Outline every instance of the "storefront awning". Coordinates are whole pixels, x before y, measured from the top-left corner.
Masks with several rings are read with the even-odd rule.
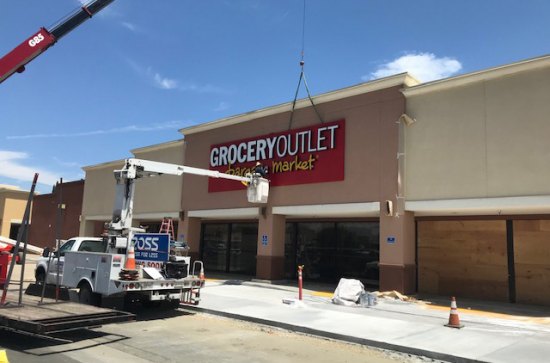
[[[336,218],[348,218],[371,217],[378,217],[380,212],[380,202],[369,202],[367,203],[354,203],[332,204],[303,205],[291,206],[283,206],[273,207],[272,214],[283,215],[290,217],[302,217],[313,218],[317,217]]]
[[[466,215],[512,215],[535,214],[545,214],[550,213],[550,196],[527,196],[525,197],[480,198],[464,199],[436,200],[414,201],[407,201],[405,205],[405,210],[414,212],[416,216],[443,216]]]
[[[214,219],[226,220],[243,219],[258,219],[260,212],[260,208],[253,208],[236,208],[220,209],[198,210],[192,210],[188,211],[187,216],[191,218]]]

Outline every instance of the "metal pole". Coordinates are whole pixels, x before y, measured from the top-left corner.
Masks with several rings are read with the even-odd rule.
[[[298,279],[299,295],[299,299],[300,301],[303,300],[303,284],[302,271],[304,267],[304,265],[299,265],[298,268]]]
[[[19,252],[19,243],[23,238],[23,233],[25,233],[25,227],[28,225],[28,221],[30,217],[30,209],[35,188],[39,174],[35,173],[24,214],[22,223],[19,229],[16,243],[13,250],[12,257],[4,288],[0,302],[0,306],[5,304],[7,294],[13,270],[15,264],[16,258]],[[19,305],[21,305],[22,299],[22,284],[21,282],[19,292]],[[24,248],[23,259],[22,263],[25,263],[26,248],[27,246],[25,242]],[[24,269],[22,269],[22,275],[21,280],[22,282]]]
[[[61,260],[60,262],[61,257],[59,254],[60,242],[62,234],[62,217],[63,201],[62,188],[63,180],[61,177],[59,182],[56,187],[58,194],[57,217],[55,233],[56,233],[56,250],[58,254],[57,260],[56,271],[56,284],[55,295],[56,303],[59,299],[60,279],[59,273],[60,267]]]

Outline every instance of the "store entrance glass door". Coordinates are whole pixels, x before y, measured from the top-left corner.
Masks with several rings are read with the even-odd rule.
[[[258,228],[257,223],[206,223],[202,225],[201,250],[201,258],[207,271],[229,272],[250,275],[255,275],[256,271],[256,260],[257,248]]]
[[[286,224],[285,255],[285,277],[292,279],[296,278],[297,265],[305,265],[303,274],[305,279],[323,282],[336,282],[341,278],[353,278],[361,280],[366,286],[375,287],[379,286],[379,222],[295,222]]]

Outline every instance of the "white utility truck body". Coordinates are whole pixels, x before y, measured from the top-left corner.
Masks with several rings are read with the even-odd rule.
[[[59,270],[59,281],[61,281],[63,276],[63,269],[65,258],[65,254],[72,251],[93,252],[105,252],[106,248],[106,245],[102,238],[88,237],[76,237],[68,240],[60,246],[59,251],[51,252],[46,248],[36,264],[35,277],[40,282],[45,280],[47,284],[56,284]],[[52,257],[50,259],[50,253],[52,253]]]
[[[143,229],[132,227],[134,188],[135,179],[165,174],[174,175],[181,175],[185,173],[233,180],[246,183],[248,201],[252,203],[266,203],[269,190],[268,180],[256,173],[245,177],[224,174],[216,171],[138,159],[127,159],[123,169],[114,171],[117,182],[115,203],[112,220],[106,226],[106,232],[102,238],[82,237],[72,238],[60,247],[58,252],[51,254],[47,250],[38,262],[35,274],[38,282],[40,278],[47,283],[56,284],[69,288],[79,288],[79,302],[96,304],[100,297],[110,297],[123,296],[144,302],[167,301],[198,304],[200,300],[200,288],[204,285],[202,261],[195,261],[191,270],[191,259],[187,255],[187,249],[175,243],[149,243],[148,238],[158,238],[163,234],[143,234]],[[141,256],[161,256],[161,260],[141,261],[144,266],[138,265],[131,279],[127,274],[126,260],[134,258],[134,246],[142,247]]]

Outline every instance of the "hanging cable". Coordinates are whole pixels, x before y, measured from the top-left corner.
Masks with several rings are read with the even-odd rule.
[[[314,103],[312,98],[308,87],[304,70],[305,60],[304,62],[305,46],[305,34],[306,12],[306,0],[303,0],[303,7],[302,30],[302,41],[301,58],[300,63],[301,70],[298,83],[293,101],[290,115],[289,126],[289,130],[291,129],[293,120],[295,107],[300,87],[302,81],[303,79],[304,84],[307,94],[309,100],[315,112],[321,123],[324,122]]]

